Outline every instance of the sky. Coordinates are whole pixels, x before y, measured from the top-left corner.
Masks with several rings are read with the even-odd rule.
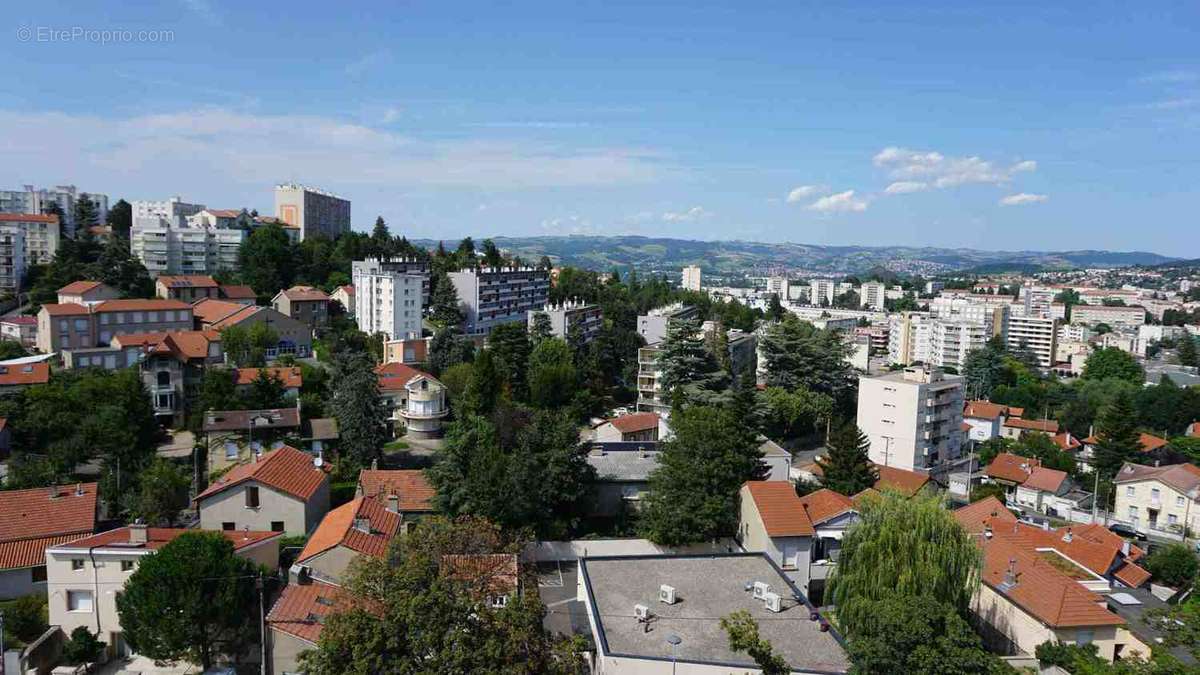
[[[381,214],[395,233],[414,238],[614,234],[848,245],[924,245],[1009,250],[1143,250],[1200,258],[1200,4],[1193,2],[781,2],[777,3],[627,2],[468,3],[464,2],[230,2],[184,0],[66,3],[42,0],[5,13],[8,31],[0,41],[6,84],[0,87],[0,188],[67,183],[127,200],[180,197],[215,208],[273,209],[272,185],[300,181],[350,198],[355,229],[368,230]]]

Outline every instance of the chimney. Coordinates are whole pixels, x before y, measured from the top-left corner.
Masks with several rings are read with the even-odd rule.
[[[1004,579],[1003,583],[1011,587],[1016,585],[1016,575],[1015,568],[1016,562],[1015,558],[1010,558],[1009,566],[1004,575]]]
[[[1050,521],[1046,520],[1041,523],[1043,531],[1049,531],[1050,527],[1049,526],[1049,522]]]
[[[248,524],[243,527],[243,540],[248,540],[249,538],[249,533],[250,529]]]
[[[376,458],[377,459],[372,459],[371,468],[373,470],[378,470],[378,459]]]
[[[135,545],[146,545],[148,542],[148,529],[143,520],[139,518],[134,523],[129,526],[129,543]]]
[[[59,485],[51,485],[48,489],[50,499],[54,499],[60,497],[59,489]]]
[[[84,493],[84,491],[81,483],[77,483],[75,493],[76,496],[82,496]]]
[[[1123,557],[1128,557],[1130,554],[1130,549],[1131,545],[1128,540],[1123,539],[1121,547],[1121,553]]]
[[[1065,533],[1062,538],[1063,542],[1070,543],[1073,538],[1070,526],[1068,527]]]
[[[398,514],[399,510],[398,504],[399,502],[398,495],[393,492],[387,496],[387,512]]]

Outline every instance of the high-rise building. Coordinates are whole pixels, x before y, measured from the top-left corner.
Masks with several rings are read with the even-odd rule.
[[[402,340],[420,338],[422,334],[423,286],[427,277],[417,273],[406,273],[382,270],[378,265],[364,264],[379,261],[355,261],[352,266],[354,290],[354,317],[360,330],[368,334],[382,333],[390,340]]]
[[[109,205],[108,196],[100,193],[86,193],[78,191],[75,185],[61,185],[50,188],[37,188],[32,185],[25,185],[22,190],[0,190],[0,213],[11,214],[45,214],[51,203],[57,204],[63,214],[62,226],[69,235],[73,235],[75,227],[74,216],[76,202],[83,194],[87,194],[95,206],[97,213],[97,224],[102,224],[106,221]]]
[[[889,317],[888,342],[888,357],[891,364],[906,365],[917,363],[928,363],[930,356],[931,330],[932,320],[929,314],[920,312],[905,312]]]
[[[418,275],[422,277],[422,307],[430,307],[431,270],[430,261],[416,258],[405,258],[396,257],[383,259],[371,258],[352,262],[353,273],[395,273],[405,275]]]
[[[0,213],[0,225],[16,227],[22,231],[23,255],[25,265],[47,264],[53,259],[59,247],[61,232],[60,221],[57,215]]]
[[[577,329],[585,342],[590,342],[598,335],[603,323],[603,317],[599,305],[569,301],[558,305],[548,305],[541,311],[532,310],[528,313],[527,322],[528,328],[532,329],[534,325],[538,314],[544,314],[549,318],[552,335],[559,338],[568,339],[573,331]]]
[[[1145,324],[1146,310],[1139,306],[1111,306],[1078,304],[1072,307],[1070,317],[1071,323],[1092,324],[1104,323],[1111,327],[1124,326],[1136,327]]]
[[[1024,348],[1031,350],[1037,357],[1039,366],[1043,369],[1048,369],[1053,366],[1056,360],[1057,320],[1049,316],[1026,316],[1010,315],[1007,320],[1005,341],[1009,351]]]
[[[666,306],[652,309],[647,314],[638,316],[638,332],[648,345],[660,342],[666,335],[668,324],[672,321],[694,319],[699,316],[699,309],[694,306],[686,306],[680,303],[676,303]]]
[[[132,217],[132,227],[159,228],[163,227],[184,228],[188,226],[187,219],[205,210],[205,206],[201,204],[184,203],[178,195],[165,200],[136,200],[131,203]]]
[[[449,277],[454,286],[464,313],[464,328],[467,333],[486,334],[496,325],[517,321],[526,322],[529,310],[539,311],[545,307],[549,291],[549,270],[531,267],[513,268],[493,268],[483,267],[449,273]]]
[[[785,276],[774,276],[769,278],[768,277],[766,291],[768,295],[777,295],[781,301],[786,301],[789,299],[790,285],[789,279]]]
[[[699,291],[702,289],[701,276],[701,268],[698,266],[685,266],[682,271],[682,288],[686,290]]]
[[[879,311],[884,311],[887,286],[880,282],[864,282],[860,287],[860,302],[862,306]]]
[[[814,279],[810,281],[810,287],[809,300],[811,305],[832,305],[837,294],[837,283],[829,279]]]
[[[131,228],[130,235],[131,254],[143,263],[153,278],[161,274],[174,275],[210,275],[220,271],[237,269],[239,248],[247,236],[244,230],[236,229],[177,227],[168,224],[168,220],[160,220],[158,225],[153,225],[154,218],[146,218]]]
[[[11,294],[15,295],[21,291],[21,284],[26,272],[25,232],[23,228],[18,225],[10,223],[0,223],[0,294]]]
[[[869,458],[874,464],[908,470],[927,470],[958,458],[961,452],[962,436],[961,427],[964,402],[962,380],[959,376],[944,375],[938,368],[910,367],[903,370],[876,377],[862,376],[859,381],[857,424],[870,441]]]
[[[929,357],[924,363],[937,367],[952,367],[960,371],[965,366],[967,353],[984,347],[992,334],[983,324],[969,321],[950,321],[935,319],[930,322],[930,348]]]
[[[298,227],[301,241],[310,236],[322,235],[331,239],[351,230],[351,201],[318,189],[296,184],[282,184],[276,186],[274,192],[276,217],[291,225]]]

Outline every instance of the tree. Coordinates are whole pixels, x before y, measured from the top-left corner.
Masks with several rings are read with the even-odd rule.
[[[251,286],[259,296],[270,297],[279,291],[291,286],[295,267],[293,257],[293,251],[289,237],[279,224],[271,223],[253,230],[239,248],[239,270],[243,282]]]
[[[460,309],[459,300],[456,290],[447,273],[444,269],[434,276],[430,302],[431,309],[429,317],[431,321],[443,328],[457,327],[465,319]]]
[[[382,216],[377,216],[372,232],[371,238],[374,243],[381,248],[388,246],[391,241],[391,235],[387,225]],[[387,253],[381,250],[379,254],[383,255]]]
[[[1093,464],[1102,477],[1113,479],[1123,463],[1133,458],[1140,449],[1140,435],[1137,430],[1132,399],[1128,393],[1121,391],[1101,410],[1097,420],[1095,454]]]
[[[272,327],[264,322],[257,322],[250,325],[234,324],[220,329],[222,348],[228,360],[240,368],[265,366],[267,349],[277,344],[279,340],[278,335]]]
[[[772,293],[770,299],[766,315],[769,320],[776,322],[782,320],[786,312],[786,311],[783,307],[778,293]]]
[[[503,265],[503,258],[496,244],[490,239],[485,239],[483,243],[483,261],[486,266],[495,268]]]
[[[854,495],[866,489],[873,487],[878,479],[878,472],[868,458],[869,440],[853,422],[847,421],[836,426],[828,439],[826,456],[816,459],[822,470],[821,482],[823,487],[845,495]]]
[[[998,483],[985,483],[977,486],[971,489],[969,497],[970,502],[973,503],[990,497],[994,497],[1002,503],[1006,502],[1006,490],[1004,486]]]
[[[289,406],[283,381],[277,375],[267,368],[260,368],[255,377],[240,395],[241,408],[249,410],[261,410],[282,408]]]
[[[78,237],[78,233],[88,232],[89,228],[99,223],[99,211],[96,204],[87,193],[81,193],[75,202],[73,215],[75,227]]]
[[[770,642],[760,637],[758,625],[748,611],[740,610],[720,619],[720,626],[727,634],[730,650],[737,652],[746,652],[756,663],[764,675],[787,675],[792,672],[783,657],[775,653]]]
[[[1062,303],[1065,307],[1065,319],[1069,322],[1072,307],[1082,303],[1079,293],[1076,290],[1068,288],[1058,293],[1053,299],[1053,303]]]
[[[1178,360],[1181,365],[1194,367],[1200,365],[1200,357],[1197,353],[1196,339],[1186,332],[1179,340],[1176,348]]]
[[[580,443],[576,425],[570,415],[554,411],[528,412],[505,408],[497,411],[495,422],[478,415],[467,415],[451,424],[441,458],[426,474],[436,490],[435,504],[441,512],[454,516],[472,515],[488,519],[509,530],[529,529],[542,538],[556,538],[568,534],[584,514],[596,471],[587,461],[587,448]]]
[[[189,531],[182,534],[156,551],[145,554],[115,600],[124,637],[134,651],[154,659],[199,663],[205,671],[212,666],[219,653],[237,655],[250,643],[258,639],[258,594],[255,589],[255,577],[262,573],[249,561],[236,555],[231,541],[218,532]]]
[[[571,350],[565,342],[558,338],[549,338],[541,341],[534,349],[529,360],[529,401],[533,406],[546,409],[559,408],[570,403],[575,392],[578,379],[578,375],[572,360]]]
[[[1145,381],[1145,373],[1132,354],[1113,347],[1096,350],[1087,357],[1082,375],[1082,379],[1099,379],[1116,378],[1140,385]]]
[[[130,232],[132,224],[132,208],[130,203],[121,198],[109,208],[106,218],[106,224],[111,228],[113,237],[128,240],[130,237]]]
[[[387,439],[386,426],[388,414],[380,398],[378,380],[371,357],[363,352],[344,351],[337,354],[334,360],[333,389],[331,409],[338,422],[339,434],[339,448],[360,466],[366,466],[379,457]]]
[[[692,319],[674,319],[669,321],[657,358],[661,373],[659,381],[665,393],[669,395],[678,387],[696,382],[704,375],[714,372],[716,368],[714,361],[706,348],[698,322]]]
[[[898,595],[912,598],[924,595],[948,606],[953,611],[964,614],[979,579],[981,552],[936,495],[918,495],[911,498],[886,493],[861,500],[859,522],[845,534],[838,564],[829,582],[827,596],[838,609],[838,623],[846,636],[871,635],[871,620],[878,603]]]
[[[1181,543],[1171,543],[1155,550],[1146,559],[1145,566],[1156,581],[1170,587],[1181,589],[1192,584],[1200,568],[1200,561],[1190,547]]]
[[[784,320],[767,328],[761,340],[761,349],[767,365],[767,385],[792,391],[803,388],[830,396],[840,404],[845,404],[844,398],[851,392],[853,371],[846,359],[851,351],[840,332],[816,329],[811,323],[801,321],[790,313]]]
[[[494,411],[502,396],[502,381],[497,369],[491,350],[481,350],[472,364],[471,376],[460,400],[460,404],[456,409],[456,413],[463,415],[473,415],[488,416]]]
[[[755,437],[728,409],[688,405],[672,415],[673,438],[660,443],[659,467],[649,475],[650,493],[643,505],[640,522],[645,537],[661,545],[673,546],[703,541],[732,534],[737,528],[737,501],[739,489],[745,481],[764,478],[766,471]]]
[[[71,633],[69,638],[63,645],[62,657],[64,662],[70,665],[80,665],[98,662],[104,651],[107,643],[101,642],[86,626],[77,626]]]
[[[1001,383],[1004,367],[1003,352],[989,342],[984,347],[972,350],[966,354],[963,370],[967,397],[972,400],[989,399],[997,385]]]
[[[533,319],[533,323],[529,330],[529,336],[535,347],[542,341],[553,336],[553,329],[551,320],[549,316],[546,312],[536,312]]]
[[[0,341],[0,360],[14,359],[28,356],[28,353],[20,343],[12,340],[4,339]]]
[[[494,327],[488,336],[488,349],[492,354],[497,370],[503,380],[508,386],[513,398],[525,400],[527,389],[527,375],[531,346],[525,324],[520,322],[509,322]]]
[[[429,366],[431,374],[439,376],[454,365],[470,362],[474,357],[474,347],[471,342],[450,328],[440,328],[434,334],[430,342],[428,354]]]
[[[847,651],[853,664],[851,671],[854,675],[906,675],[914,672],[929,675],[956,675],[960,673],[1011,673],[1015,672],[998,658],[985,650],[979,637],[953,606],[926,595],[910,596],[893,593],[880,599],[863,618],[861,625],[848,642]]]
[[[765,413],[768,436],[777,439],[794,439],[811,433],[819,427],[823,427],[825,421],[830,419],[833,413],[834,402],[828,395],[812,392],[805,388],[801,388],[791,391],[778,387],[768,387],[763,393],[766,405]]]
[[[126,495],[125,506],[131,518],[137,518],[151,526],[172,526],[178,513],[188,505],[188,489],[191,482],[188,475],[169,460],[157,456],[138,477],[138,488]]]
[[[301,670],[312,675],[409,675],[419,673],[499,673],[506,674],[581,675],[588,671],[579,655],[578,640],[553,638],[541,625],[545,609],[535,591],[515,594],[501,607],[482,601],[481,595],[496,582],[494,570],[485,567],[465,570],[442,563],[450,556],[519,553],[521,542],[508,542],[497,528],[476,519],[452,523],[440,518],[422,519],[413,533],[397,537],[386,560],[365,556],[349,570],[343,598],[327,618],[316,648],[302,656]],[[535,580],[525,578],[524,583],[536,584]]]

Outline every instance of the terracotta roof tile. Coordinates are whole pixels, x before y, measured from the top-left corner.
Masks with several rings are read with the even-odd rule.
[[[767,535],[771,537],[804,536],[811,536],[816,533],[812,521],[795,491],[795,487],[788,481],[749,481],[742,486],[749,494],[757,509]]]
[[[37,325],[37,318],[33,316],[21,315],[23,316],[10,316],[0,319],[0,323],[18,325]]]
[[[0,491],[0,557],[0,569],[20,568],[43,564],[45,547],[79,538],[93,532],[96,527],[97,483],[83,484],[57,486],[57,496],[51,496],[51,488]]]
[[[78,539],[82,536],[89,534],[90,530],[86,532],[58,536],[0,542],[0,570],[20,569],[46,565],[45,549]]]
[[[294,636],[315,645],[319,639],[326,616],[336,611],[341,611],[354,605],[350,595],[338,586],[314,580],[306,584],[292,584],[284,588],[279,598],[269,612],[266,620],[269,627]]]
[[[1055,493],[1061,488],[1063,483],[1067,478],[1067,474],[1062,471],[1039,466],[1034,467],[1028,478],[1024,482],[1022,487],[1048,492]]]
[[[314,465],[312,456],[286,445],[276,450],[266,452],[256,461],[236,466],[201,493],[195,498],[197,502],[238,484],[252,480],[303,500],[310,499],[328,479],[325,470]]]
[[[422,376],[432,377],[425,373],[408,365],[393,362],[379,365],[375,369],[379,382],[380,391],[394,391],[404,389],[406,384],[415,377]]]
[[[999,453],[984,470],[986,475],[993,478],[1020,484],[1027,480],[1034,467],[1040,466],[1040,461],[1034,458],[1029,458],[1007,453]]]
[[[400,530],[401,516],[387,510],[385,502],[371,497],[359,497],[328,512],[309,538],[297,559],[301,563],[314,556],[340,545],[362,554],[378,557],[383,556],[390,542]],[[361,521],[369,528],[370,533],[356,526]]]
[[[85,293],[103,285],[101,281],[87,280],[80,280],[68,284],[57,291],[58,294],[74,295]]]
[[[149,353],[170,353],[182,359],[205,359],[209,357],[210,342],[219,342],[219,336],[214,340],[212,335],[204,331],[171,331],[167,332],[121,334],[111,340],[120,347],[141,346]]]
[[[94,313],[109,312],[138,311],[191,310],[191,305],[180,300],[162,299],[117,299],[104,301],[95,305],[93,309]]]
[[[1168,444],[1168,440],[1146,433],[1141,433],[1139,437],[1142,452],[1149,452],[1162,447]]]
[[[240,215],[241,211],[234,209],[207,209],[208,213],[218,218],[236,218]]]
[[[285,388],[300,388],[302,384],[302,376],[300,367],[271,367],[265,368],[269,375],[281,381]],[[240,368],[236,370],[237,376],[236,385],[248,385],[254,382],[263,369],[257,368]]]
[[[1130,562],[1126,562],[1119,567],[1113,574],[1114,578],[1131,588],[1138,588],[1145,584],[1152,577],[1151,573],[1139,566]]]
[[[811,523],[815,526],[827,521],[849,511],[854,511],[856,507],[854,501],[849,497],[828,489],[821,489],[800,498],[801,503]]]
[[[49,214],[26,214],[0,213],[0,222],[26,222],[59,223],[59,218],[57,215]]]
[[[1006,406],[995,404],[985,400],[967,401],[964,408],[963,416],[978,419],[989,419],[993,420],[998,419],[1007,412]]]
[[[283,532],[253,531],[239,530],[227,531],[203,530],[184,528],[162,528],[148,527],[147,532],[147,542],[142,548],[152,550],[157,550],[186,532],[218,532],[232,542],[236,550],[274,538],[283,536]],[[123,550],[128,550],[131,537],[130,525],[87,537],[76,539],[66,544],[57,546],[53,548],[72,550],[86,550],[93,547],[101,548],[117,545]]]
[[[292,301],[306,302],[311,301],[325,301],[329,300],[329,296],[321,290],[310,286],[295,286],[279,292]]]
[[[7,386],[23,386],[48,383],[50,376],[50,366],[48,361],[0,365],[0,387]]]
[[[990,496],[954,510],[953,515],[969,534],[978,534],[984,532],[990,524],[991,528],[1010,527],[1017,522],[1017,517],[1010,512],[995,496]]]
[[[504,553],[492,554],[459,554],[442,556],[441,565],[443,576],[449,579],[466,582],[477,587],[478,592],[490,594],[508,594],[518,590],[519,576],[519,561],[517,555]]]
[[[219,286],[213,277],[206,275],[160,275],[156,280],[168,288],[214,288]]]
[[[75,303],[44,303],[39,311],[44,311],[50,316],[66,316],[89,315],[89,310],[86,306]]]
[[[248,308],[243,304],[208,298],[194,302],[192,306],[194,318],[206,324],[212,324]]]
[[[638,412],[605,420],[610,423],[619,431],[623,434],[640,432],[659,428],[660,418],[656,413],[650,412]]]
[[[908,496],[914,495],[930,482],[928,474],[920,472],[906,470],[894,467],[875,465],[879,478],[874,487],[878,489],[889,488],[900,492]]]
[[[256,299],[257,295],[251,287],[246,285],[222,285],[219,289],[220,297],[232,299]]]
[[[406,512],[433,511],[432,499],[435,495],[435,491],[421,470],[395,470],[365,469],[360,471],[358,485],[363,495],[384,498],[392,493],[399,497],[399,511]]]
[[[1073,451],[1081,447],[1081,442],[1068,432],[1065,431],[1055,435],[1052,439],[1059,447],[1061,449],[1065,451]]]
[[[1059,427],[1057,420],[1012,418],[1011,417],[1006,419],[1003,426],[1011,428],[1044,432],[1042,433],[1057,434]]]

